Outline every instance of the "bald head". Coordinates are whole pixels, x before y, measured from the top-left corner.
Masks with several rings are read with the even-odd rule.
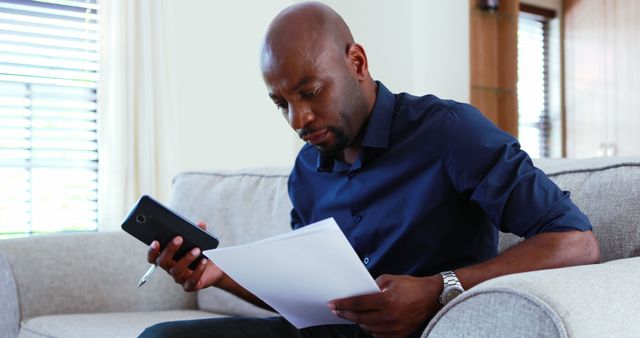
[[[262,45],[261,61],[263,68],[268,67],[275,60],[284,60],[290,57],[300,57],[303,52],[314,59],[317,54],[328,52],[337,54],[333,56],[343,56],[348,52],[348,48],[354,43],[353,37],[347,25],[339,14],[328,6],[318,2],[307,2],[293,5],[285,9],[276,16],[269,27]]]
[[[358,136],[375,102],[376,86],[368,72],[367,60],[363,47],[354,42],[350,31],[343,19],[334,11],[326,5],[315,2],[308,2],[288,7],[276,16],[270,25],[264,39],[261,54],[261,65],[264,79],[269,96],[292,127],[302,139],[315,146],[321,151],[342,154],[358,148],[360,140]]]

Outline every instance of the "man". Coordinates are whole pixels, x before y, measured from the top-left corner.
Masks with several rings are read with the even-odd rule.
[[[261,65],[269,95],[292,127],[307,144],[300,151],[289,181],[289,192],[294,208],[291,213],[293,229],[327,217],[334,217],[380,287],[381,293],[331,301],[327,306],[338,316],[353,321],[355,325],[320,326],[299,331],[280,318],[260,319],[234,318],[165,323],[147,329],[142,336],[241,337],[398,337],[417,336],[439,308],[461,292],[485,280],[510,273],[599,262],[599,249],[588,220],[563,193],[539,170],[534,167],[515,139],[495,127],[470,106],[429,96],[417,97],[406,94],[393,94],[369,75],[366,53],[362,46],[354,42],[348,27],[339,15],[324,4],[303,3],[286,8],[271,23],[262,46]],[[203,262],[193,272],[186,267],[199,254],[198,250],[176,262],[170,260],[180,243],[179,237],[160,252],[156,242],[149,249],[148,262],[159,262],[187,292],[215,285],[258,305],[269,307],[232,280],[212,262]],[[497,256],[497,228],[526,237],[524,242]]]

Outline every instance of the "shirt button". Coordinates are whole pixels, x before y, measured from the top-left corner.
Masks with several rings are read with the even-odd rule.
[[[363,260],[363,261],[366,266],[369,262],[369,257],[365,257]]]
[[[352,218],[357,222],[360,222],[362,220],[362,216],[360,215],[356,215]]]

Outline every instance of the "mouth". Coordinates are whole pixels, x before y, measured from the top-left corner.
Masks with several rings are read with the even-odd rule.
[[[328,137],[329,133],[328,129],[324,129],[313,133],[305,135],[302,139],[312,145],[317,145],[321,143]]]

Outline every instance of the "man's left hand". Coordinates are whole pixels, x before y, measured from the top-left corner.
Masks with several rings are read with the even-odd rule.
[[[440,307],[438,299],[443,287],[442,278],[438,275],[427,277],[416,277],[404,275],[382,275],[375,280],[382,292],[378,293],[335,300],[329,302],[329,307],[337,316],[357,323],[364,330],[371,333],[377,338],[405,337],[417,331],[426,320],[434,315]]]

